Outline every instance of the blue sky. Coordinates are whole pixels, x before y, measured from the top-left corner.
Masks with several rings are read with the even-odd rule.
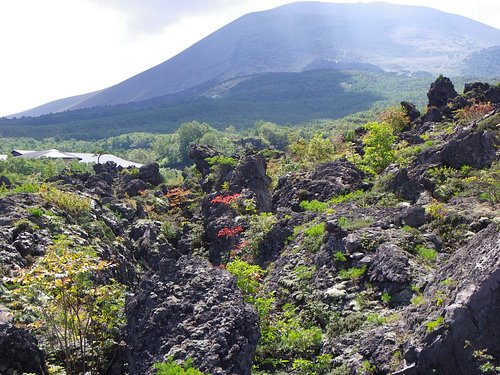
[[[164,61],[188,47],[200,39],[242,15],[249,12],[267,9],[294,1],[280,0],[43,0],[1,0],[0,5],[0,47],[2,51],[0,62],[0,116],[11,114],[57,99],[102,89],[126,79]],[[500,29],[500,0],[394,0],[393,3],[428,6],[444,11],[462,15],[496,27]],[[341,2],[361,2],[345,0]]]

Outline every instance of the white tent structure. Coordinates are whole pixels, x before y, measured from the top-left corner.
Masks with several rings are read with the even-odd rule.
[[[131,166],[139,168],[143,165],[141,164],[126,160],[111,154],[78,153],[72,153],[64,152],[54,149],[39,151],[22,150],[16,149],[11,152],[12,155],[16,157],[27,158],[40,158],[61,159],[70,161],[71,160],[79,161],[81,163],[98,163],[103,164],[109,161],[115,162],[119,166],[126,168]]]

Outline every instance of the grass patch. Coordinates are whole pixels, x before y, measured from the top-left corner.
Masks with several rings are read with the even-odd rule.
[[[437,251],[433,249],[425,247],[426,246],[421,245],[417,245],[416,247],[416,251],[419,256],[427,261],[431,262],[435,262],[437,259]]]
[[[338,275],[340,279],[347,280],[356,280],[362,277],[365,273],[367,269],[367,265],[363,265],[363,266],[358,268],[354,267],[348,269],[340,270]]]

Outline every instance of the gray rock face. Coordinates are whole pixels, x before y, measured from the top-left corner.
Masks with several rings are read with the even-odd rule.
[[[44,354],[38,347],[37,340],[27,331],[15,327],[9,323],[0,323],[0,374],[7,375],[14,375],[28,373],[33,373],[37,375],[48,375],[48,371],[45,364],[45,358]]]
[[[402,105],[401,106],[411,122],[412,122],[418,118],[419,118],[421,114],[420,113],[416,108],[414,104],[404,101],[400,103]]]
[[[494,135],[490,132],[485,131],[483,132],[464,132],[457,135],[456,138],[445,144],[442,150],[442,157],[444,164],[452,167],[458,169],[465,165],[475,168],[479,168],[490,167],[496,156],[496,141]]]
[[[408,258],[403,251],[393,244],[382,244],[377,250],[368,274],[370,281],[382,283],[398,283],[402,284],[407,283],[410,279],[408,269]]]
[[[159,171],[159,165],[156,163],[149,163],[144,165],[139,168],[139,172],[137,176],[138,179],[150,184],[156,186],[162,183],[163,179]]]
[[[335,161],[318,165],[312,173],[303,173],[286,175],[279,180],[277,188],[273,197],[273,205],[276,207],[289,207],[296,211],[300,210],[299,204],[301,200],[311,200],[316,199],[320,201],[325,201],[339,194],[348,192],[363,188],[364,186],[363,180],[366,175],[353,164],[344,159],[340,159]]]
[[[432,83],[430,89],[427,94],[428,100],[428,107],[442,107],[446,105],[448,100],[455,98],[458,94],[455,90],[453,84],[449,78],[440,76],[436,81]]]
[[[206,145],[190,145],[188,153],[190,159],[194,161],[196,167],[201,173],[204,179],[211,171],[210,165],[206,160],[207,158],[212,157],[219,155],[219,152],[210,146]]]
[[[144,191],[148,189],[148,185],[143,181],[139,179],[134,179],[130,181],[123,187],[123,192],[129,196],[132,197],[139,195],[141,191]]]
[[[461,283],[449,294],[449,302],[440,313],[444,318],[444,326],[435,332],[423,334],[421,343],[414,343],[414,347],[407,350],[406,357],[415,359],[414,365],[398,374],[428,374],[433,373],[467,375],[483,374],[479,367],[484,362],[473,356],[473,351],[486,349],[488,354],[496,358],[493,363],[500,358],[500,342],[499,338],[500,322],[498,311],[500,304],[500,234],[496,224],[491,224],[488,228],[480,232],[464,247],[457,251],[449,261],[439,270],[440,280],[429,285],[425,292],[425,296],[434,296],[442,287],[441,280],[452,280]]]
[[[263,211],[270,211],[271,207],[271,197],[269,192],[269,188],[271,183],[271,178],[266,175],[267,164],[265,159],[263,156],[256,154],[251,154],[246,157],[236,169],[231,177],[230,184],[231,191],[240,192],[246,188],[250,190],[255,194],[257,206],[257,209]]]
[[[199,258],[183,256],[177,261],[170,259],[163,259],[159,265],[159,272],[149,277],[145,277],[141,283],[138,291],[127,303],[129,358],[130,373],[138,375],[154,373],[151,367],[154,362],[161,362],[168,356],[183,359],[190,357],[201,370],[213,374],[228,374],[241,375],[250,374],[253,354],[259,337],[258,316],[250,306],[243,303],[241,293],[237,290],[234,278],[228,273],[212,266],[206,261]]]

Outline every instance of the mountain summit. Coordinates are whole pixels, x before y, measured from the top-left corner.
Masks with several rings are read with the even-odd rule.
[[[201,84],[216,83],[236,77],[267,72],[297,72],[318,68],[339,68],[346,64],[368,63],[390,71],[423,71],[450,74],[460,71],[464,60],[473,53],[482,49],[500,45],[500,30],[488,26],[464,17],[447,13],[424,7],[397,5],[381,2],[362,4],[344,4],[313,2],[298,2],[269,10],[245,15],[208,36],[169,60],[114,86],[97,92],[53,102],[22,113],[20,115],[40,115],[45,113],[140,101],[191,89]]]

